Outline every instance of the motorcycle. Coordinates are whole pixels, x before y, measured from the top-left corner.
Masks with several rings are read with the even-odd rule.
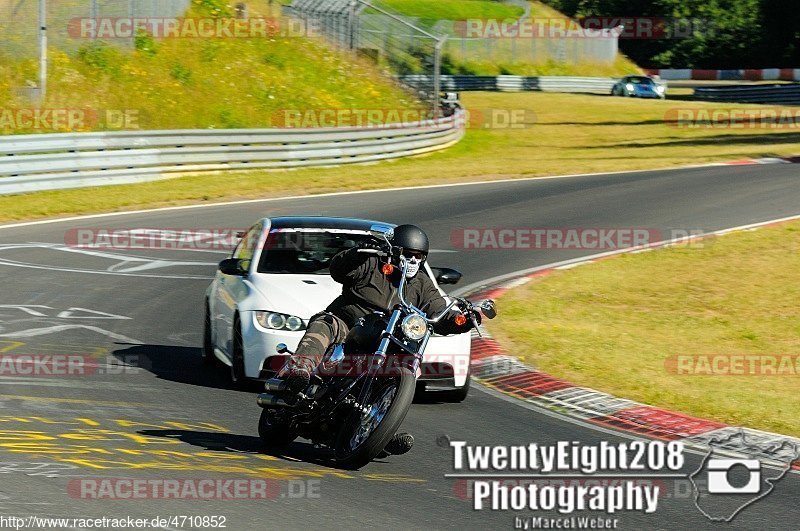
[[[437,315],[430,317],[407,301],[405,293],[407,263],[400,248],[391,246],[392,230],[375,226],[370,232],[373,237],[385,243],[384,249],[361,249],[357,252],[374,254],[385,260],[382,266],[384,273],[391,274],[393,257],[401,270],[398,297],[400,301],[391,311],[374,313],[360,320],[349,332],[344,342],[330,346],[313,373],[308,387],[298,395],[284,393],[287,384],[281,379],[273,378],[266,381],[265,392],[258,396],[257,403],[263,409],[259,423],[259,435],[265,445],[274,450],[281,450],[299,436],[311,440],[315,445],[332,449],[338,466],[356,470],[384,453],[384,449],[404,420],[413,401],[418,373],[434,325],[455,309],[459,312],[455,317],[457,324],[462,325],[470,318],[479,335],[476,311],[491,319],[496,316],[494,300],[486,300],[474,303],[462,298],[455,298]],[[280,354],[291,354],[284,343],[276,347]]]

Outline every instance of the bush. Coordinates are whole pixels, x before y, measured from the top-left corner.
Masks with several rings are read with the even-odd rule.
[[[154,56],[157,52],[156,42],[152,36],[144,30],[138,30],[134,40],[134,46],[137,51],[149,56]]]
[[[123,56],[119,49],[101,41],[93,41],[80,47],[77,54],[80,61],[86,65],[114,76],[118,75],[120,71],[120,67],[124,60]]]
[[[183,84],[187,84],[191,81],[192,73],[190,69],[179,63],[172,65],[170,70],[170,74],[173,78],[177,80]]]

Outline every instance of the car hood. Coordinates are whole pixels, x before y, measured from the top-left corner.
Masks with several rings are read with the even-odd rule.
[[[291,274],[259,274],[250,279],[256,292],[254,298],[249,301],[247,310],[268,310],[297,316],[306,319],[323,310],[341,293],[342,286],[327,275]]]

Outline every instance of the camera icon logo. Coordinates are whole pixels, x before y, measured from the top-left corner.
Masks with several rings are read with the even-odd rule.
[[[756,494],[760,492],[761,488],[761,465],[760,461],[753,459],[709,459],[707,465],[707,486],[709,494]],[[736,487],[730,479],[730,474],[738,467],[743,467],[749,471],[749,480],[743,485]]]
[[[694,473],[688,476],[693,485],[695,505],[702,514],[713,522],[730,522],[741,512],[771,493],[791,469],[792,463],[800,458],[800,445],[794,439],[737,428],[723,428],[708,439],[708,452]]]

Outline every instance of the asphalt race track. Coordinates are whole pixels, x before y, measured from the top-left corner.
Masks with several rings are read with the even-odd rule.
[[[626,437],[581,426],[494,396],[475,386],[464,404],[415,403],[404,425],[418,440],[411,454],[373,463],[356,473],[331,468],[325,454],[300,440],[281,458],[260,453],[256,428],[259,412],[254,393],[231,389],[225,372],[203,369],[200,357],[203,294],[223,253],[155,250],[88,254],[64,247],[65,231],[74,228],[246,228],[259,217],[275,215],[341,215],[420,224],[432,239],[432,264],[455,267],[464,273],[462,284],[598,251],[454,249],[450,233],[461,228],[587,227],[674,230],[714,230],[800,214],[800,165],[716,166],[712,167],[368,193],[173,210],[0,229],[0,273],[4,279],[0,310],[0,352],[11,354],[76,354],[98,360],[94,374],[63,376],[4,374],[0,382],[0,515],[63,517],[225,515],[228,529],[327,528],[513,528],[515,516],[532,516],[531,512],[473,510],[464,482],[443,477],[452,471],[452,451],[435,444],[441,434],[473,444],[554,444],[560,441],[624,441]],[[798,529],[800,476],[791,473],[767,497],[742,512],[731,524],[712,524],[695,508],[686,480],[664,480],[666,493],[654,514],[638,512],[615,514],[624,529]],[[264,478],[276,481],[271,500],[98,500],[82,498],[79,480],[89,478]],[[684,472],[696,470],[702,456],[690,454]]]

